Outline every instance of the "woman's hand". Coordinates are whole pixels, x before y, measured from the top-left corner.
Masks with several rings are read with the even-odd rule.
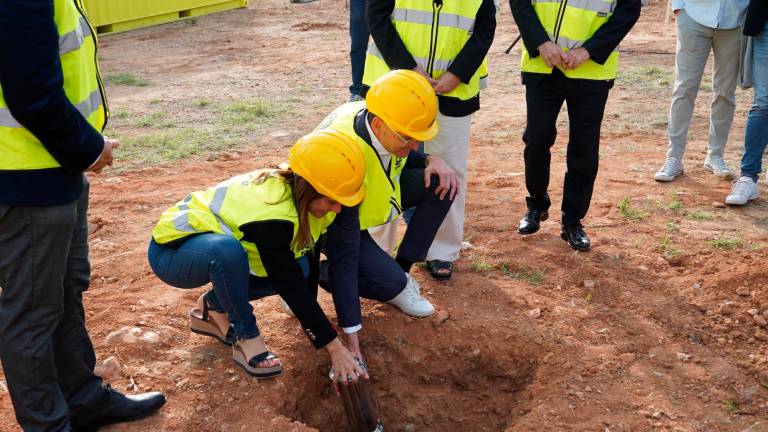
[[[370,379],[367,371],[362,367],[361,363],[341,342],[338,337],[326,346],[331,358],[332,367],[334,372],[334,378],[333,385],[338,397],[340,394],[337,384],[345,385],[356,382],[359,378]]]

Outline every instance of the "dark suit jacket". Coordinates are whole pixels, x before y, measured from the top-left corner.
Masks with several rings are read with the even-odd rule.
[[[758,36],[765,28],[766,24],[768,21],[768,0],[751,0],[747,12],[746,19],[743,30],[743,34],[751,36]]]

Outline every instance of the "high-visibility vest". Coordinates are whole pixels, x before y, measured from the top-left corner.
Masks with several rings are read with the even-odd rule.
[[[616,5],[617,0],[531,0],[537,15],[552,41],[556,43],[563,51],[568,51],[582,46],[612,15]],[[567,77],[578,79],[605,80],[615,79],[618,67],[619,54],[617,47],[610,55],[605,63],[601,65],[590,59],[583,63],[577,68],[570,70],[557,66]],[[552,72],[552,68],[547,66],[541,55],[531,58],[527,50],[523,48],[522,53],[521,72],[527,72],[548,74]]]
[[[102,131],[108,117],[107,104],[98,68],[96,52],[97,42],[94,30],[89,23],[80,0],[53,0],[54,18],[58,30],[60,62],[63,74],[63,87],[66,97],[97,131]],[[20,124],[12,115],[4,99],[0,88],[0,170],[32,170],[54,168],[61,166],[34,135]]]
[[[445,72],[472,35],[477,13],[483,0],[443,0],[441,6],[430,0],[396,0],[391,20],[398,34],[418,65],[434,78],[438,78]],[[363,84],[370,86],[378,78],[391,70],[373,40],[370,40],[364,69]],[[474,98],[487,84],[487,57],[467,84],[461,83],[452,91],[443,95],[464,100]]]
[[[354,123],[356,115],[365,108],[365,101],[344,104],[328,115],[315,130],[331,129],[346,133],[355,138],[365,157],[366,170],[364,182],[366,194],[359,208],[360,229],[365,230],[369,228],[387,223],[398,217],[402,211],[400,187],[400,177],[407,158],[402,158],[392,155],[387,173],[377,152],[372,145],[367,142],[355,132]]]
[[[240,228],[251,222],[282,220],[293,223],[294,235],[291,246],[296,258],[303,256],[309,249],[293,245],[299,226],[299,220],[290,185],[280,176],[271,174],[264,180],[257,180],[264,170],[260,170],[234,177],[206,190],[191,193],[163,213],[152,232],[153,239],[160,244],[166,244],[193,234],[213,233],[226,235],[237,238],[247,253],[251,273],[263,277],[268,276],[258,251],[254,243],[242,240],[244,235]],[[329,212],[320,220],[310,213],[307,218],[313,240],[317,241],[336,217],[335,212]]]

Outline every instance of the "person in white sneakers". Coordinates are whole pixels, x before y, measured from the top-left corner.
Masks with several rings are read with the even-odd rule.
[[[762,169],[761,163],[768,141],[768,69],[754,66],[768,64],[768,5],[765,1],[751,0],[744,26],[744,34],[753,37],[752,78],[754,90],[754,102],[749,114],[745,128],[744,149],[741,161],[741,176],[725,200],[726,204],[733,205],[743,205],[759,196],[759,190],[757,182]]]
[[[735,109],[735,92],[738,76],[741,33],[741,23],[749,0],[673,0],[672,7],[676,18],[677,44],[674,87],[670,110],[668,131],[669,141],[666,160],[663,166],[654,176],[656,181],[669,182],[682,174],[684,169],[682,161],[687,143],[687,137],[696,98],[710,51],[714,53],[713,96],[711,107],[707,157],[703,167],[718,177],[732,178],[733,173],[724,160],[723,156]]]

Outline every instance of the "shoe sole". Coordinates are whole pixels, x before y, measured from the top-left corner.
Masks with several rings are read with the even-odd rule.
[[[735,177],[733,173],[731,172],[727,172],[727,173],[716,171],[710,166],[705,164],[704,167],[705,170],[708,171],[718,178],[729,179],[734,179]]]
[[[205,321],[201,318],[194,315],[193,312],[190,312],[190,328],[191,332],[213,338],[228,346],[232,345],[232,341],[227,341],[225,335],[223,338],[220,331],[216,325]]]
[[[538,232],[540,229],[540,224],[545,221],[548,220],[548,212],[544,212],[541,217],[539,221],[539,226],[537,226],[535,230],[529,231],[523,231],[518,228],[517,232],[520,234],[525,235],[529,235]]]
[[[745,205],[751,201],[757,199],[759,195],[754,195],[756,196],[749,197],[746,201],[742,202],[729,202],[727,198],[726,197],[725,204],[730,205],[738,206]]]
[[[250,366],[242,353],[238,350],[234,350],[233,357],[234,362],[248,374],[257,379],[267,379],[276,377],[282,373],[282,365],[278,366],[270,367],[255,368]]]
[[[654,180],[658,182],[671,182],[675,180],[676,178],[681,176],[685,172],[681,171],[680,173],[673,176],[654,176]]]

